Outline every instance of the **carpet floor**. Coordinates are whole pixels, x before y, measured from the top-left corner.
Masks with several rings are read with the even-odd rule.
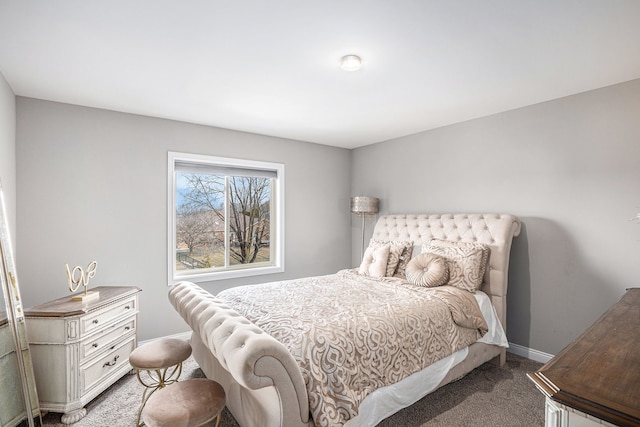
[[[488,363],[479,367],[463,378],[439,389],[409,407],[398,412],[380,423],[378,427],[407,427],[438,426],[529,427],[544,426],[544,397],[526,377],[526,373],[540,369],[541,364],[507,352],[507,363],[502,368]],[[109,427],[134,426],[143,387],[138,382],[135,375],[126,375],[86,406],[87,415],[71,427]],[[181,379],[203,377],[202,371],[191,357],[185,363]],[[56,427],[64,427],[60,420],[61,414],[49,413],[43,417],[43,426]],[[232,415],[225,408],[220,427],[239,427]],[[213,427],[216,422],[210,422],[206,427]]]

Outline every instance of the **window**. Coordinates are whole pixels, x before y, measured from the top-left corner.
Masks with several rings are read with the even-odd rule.
[[[172,282],[181,280],[202,281],[284,272],[283,259],[284,250],[283,225],[284,203],[284,165],[280,164],[173,152],[169,152],[168,158],[169,174],[169,276]]]

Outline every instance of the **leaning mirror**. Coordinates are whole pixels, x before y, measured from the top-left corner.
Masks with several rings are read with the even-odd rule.
[[[13,255],[13,251],[9,234],[4,199],[0,182],[0,283],[2,290],[0,301],[0,385],[0,427],[23,425],[32,427],[41,425],[41,419],[30,352],[26,332],[26,326]]]

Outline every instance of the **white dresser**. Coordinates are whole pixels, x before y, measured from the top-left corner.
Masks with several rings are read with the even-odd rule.
[[[546,397],[545,404],[545,427],[616,427],[615,425],[588,414],[577,410],[571,407],[555,401],[548,397]]]
[[[126,287],[104,286],[91,289],[100,293],[100,298],[88,302],[74,301],[68,296],[28,309],[25,315],[39,401],[42,410],[63,413],[62,422],[68,424],[76,422],[86,415],[84,406],[125,374],[131,370],[128,360],[129,355],[137,345],[138,287]]]

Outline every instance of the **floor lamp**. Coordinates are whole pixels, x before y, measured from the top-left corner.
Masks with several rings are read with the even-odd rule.
[[[379,209],[379,199],[374,197],[362,196],[356,196],[351,198],[351,212],[362,218],[362,235],[361,258],[362,260],[364,249],[365,218],[370,215],[373,215],[377,213]]]

